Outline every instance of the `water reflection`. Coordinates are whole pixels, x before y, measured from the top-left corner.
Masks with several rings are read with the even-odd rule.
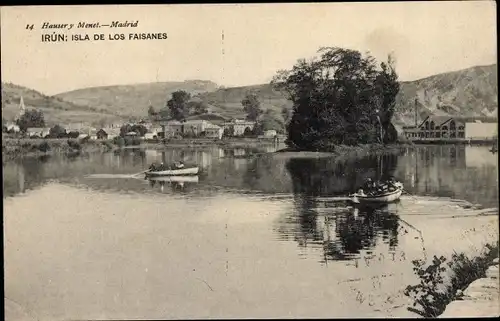
[[[199,182],[199,176],[176,176],[174,177],[168,177],[148,178],[149,184],[152,188],[159,187],[160,192],[165,192],[167,187],[169,187],[171,192],[181,192],[186,193],[191,191],[194,186]]]
[[[379,179],[386,179],[394,175],[398,162],[398,155],[382,155],[384,156],[368,157],[356,160],[347,160],[337,161],[333,158],[322,158],[318,159],[306,158],[300,158],[290,159],[287,164],[287,168],[292,178],[293,192],[299,194],[313,196],[346,195],[352,192],[362,185],[366,178]]]
[[[125,149],[109,153],[86,154],[18,159],[4,164],[4,195],[13,195],[46,183],[50,180],[57,180],[70,183],[83,184],[94,189],[106,189],[147,193],[153,190],[147,185],[132,179],[126,180],[103,181],[84,179],[87,174],[132,174],[142,171],[153,162],[169,163],[181,159],[187,164],[192,163],[202,167],[202,172],[196,189],[225,188],[250,192],[279,193],[292,193],[298,196],[322,196],[345,195],[356,189],[368,177],[376,179],[392,176],[404,183],[406,189],[412,194],[454,197],[489,206],[495,206],[498,202],[498,170],[496,155],[489,153],[488,147],[462,146],[428,146],[407,150],[399,156],[368,157],[358,160],[350,160],[338,161],[333,158],[298,158],[282,153],[266,153],[264,149],[248,148],[225,149],[217,147],[198,149],[177,149],[157,150]]]

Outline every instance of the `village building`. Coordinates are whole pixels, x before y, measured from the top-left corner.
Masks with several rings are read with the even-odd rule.
[[[205,129],[205,137],[209,138],[222,139],[223,133],[223,127],[213,124],[209,123]]]
[[[163,136],[163,129],[160,127],[153,127],[148,130],[148,131],[144,136],[145,139],[155,139],[162,138]]]
[[[256,123],[251,121],[237,119],[233,119],[233,120],[224,123],[223,126],[224,130],[228,130],[232,131],[234,136],[242,136],[245,132],[246,131],[253,130],[255,126]]]
[[[498,121],[496,118],[486,117],[439,116],[427,116],[417,127],[413,126],[407,126],[403,127],[406,137],[410,139],[453,139],[476,140],[485,140],[492,139],[498,135]]]
[[[268,138],[272,138],[277,136],[277,131],[275,130],[266,130],[263,135],[264,137]]]
[[[174,120],[162,122],[163,133],[164,131],[166,136],[178,136],[185,135],[200,136],[204,132],[207,127],[209,122],[205,120],[198,120],[197,119],[193,120],[179,121]]]
[[[96,139],[99,140],[104,140],[108,139],[108,134],[105,130],[101,128],[102,129],[99,129],[96,133]]]
[[[34,128],[28,128],[26,132],[29,138],[44,138],[50,134],[50,128],[38,128],[32,127]]]
[[[119,136],[120,136],[120,129],[115,127],[109,127],[108,128],[104,128],[100,129],[106,134],[107,134],[107,139],[113,139]]]
[[[17,124],[13,123],[9,123],[5,125],[7,132],[17,133],[20,132],[20,128]]]

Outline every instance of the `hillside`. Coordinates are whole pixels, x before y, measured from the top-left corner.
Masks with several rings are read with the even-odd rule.
[[[195,95],[199,93],[216,90],[219,86],[211,81],[195,80],[180,82],[165,82],[125,85],[97,87],[86,88],[63,93],[54,96],[58,98],[77,104],[83,105],[94,106],[98,108],[133,116],[141,117],[145,117],[150,104],[157,110],[164,107],[172,92],[179,90],[183,90]]]
[[[207,103],[211,112],[228,118],[235,117],[245,117],[241,102],[247,93],[255,93],[259,97],[263,110],[269,109],[276,119],[281,122],[280,112],[284,105],[289,108],[293,105],[285,97],[283,93],[276,91],[268,84],[240,87],[222,88],[210,81],[190,80],[182,82],[166,82],[86,88],[60,94],[50,97],[26,88],[10,84],[2,84],[2,107],[5,115],[9,117],[17,113],[17,104],[22,93],[27,107],[34,106],[41,108],[49,119],[54,122],[70,119],[74,121],[98,120],[109,117],[146,117],[148,108],[150,104],[157,110],[164,107],[172,92],[182,90],[190,92],[195,100],[200,100]],[[401,89],[396,100],[396,122],[401,125],[414,123],[414,107],[416,99],[419,109],[420,119],[430,114],[438,115],[489,116],[496,116],[498,101],[497,95],[498,89],[496,65],[474,67],[458,71],[440,74],[414,81],[401,83]]]
[[[396,122],[400,124],[414,124],[414,114],[415,98],[417,101],[420,120],[428,115],[493,116],[497,116],[498,98],[497,65],[488,66],[474,67],[459,71],[441,74],[410,82],[402,82],[399,94],[396,99]],[[200,98],[214,106],[216,111],[222,115],[243,117],[241,102],[247,92],[253,92],[259,96],[263,109],[269,108],[278,113],[284,105],[291,108],[291,102],[286,99],[282,93],[273,90],[269,84],[263,85],[222,89],[201,95]]]
[[[421,118],[429,114],[440,115],[489,116],[496,116],[498,112],[498,96],[497,65],[490,65],[488,66],[479,66],[470,68],[463,70],[436,75],[415,81],[401,83],[401,89],[397,99],[397,109],[399,117],[404,123],[414,124],[414,108],[416,98],[419,109]]]
[[[93,123],[98,122],[103,119],[111,122],[116,121],[120,121],[124,118],[118,114],[119,110],[103,110],[93,107],[79,105],[65,101],[56,97],[50,97],[31,89],[13,84],[9,83],[2,83],[2,117],[7,120],[12,121],[19,113],[19,105],[21,96],[22,96],[27,110],[33,108],[40,109],[44,114],[47,126],[51,126],[57,124],[64,124],[74,122],[84,122]]]

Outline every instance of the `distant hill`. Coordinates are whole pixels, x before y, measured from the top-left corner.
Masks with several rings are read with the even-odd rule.
[[[85,88],[59,94],[54,97],[77,104],[92,106],[114,112],[119,112],[125,115],[141,117],[146,117],[150,104],[157,110],[163,108],[173,92],[179,90],[187,91],[193,95],[215,90],[219,87],[215,82],[200,80],[190,80],[182,82],[165,82],[123,85]]]
[[[274,90],[270,84],[227,88],[220,88],[215,82],[200,80],[191,80],[180,82],[166,82],[86,88],[63,93],[50,97],[26,88],[9,84],[2,84],[2,107],[6,114],[16,114],[20,95],[23,94],[26,106],[40,107],[48,117],[57,121],[64,119],[99,119],[103,117],[146,117],[150,103],[156,110],[163,108],[173,91],[184,90],[192,94],[194,100],[200,100],[208,104],[210,112],[226,118],[241,118],[245,116],[241,102],[247,93],[256,93],[264,110],[269,109],[271,114],[282,123],[280,112],[283,107],[291,108],[292,104],[281,92]],[[402,82],[400,91],[396,100],[396,122],[401,125],[414,123],[414,106],[417,99],[420,120],[428,115],[496,116],[498,111],[498,96],[497,69],[496,65],[478,66],[458,71],[440,74],[414,81]]]
[[[123,120],[123,117],[119,115],[119,110],[103,110],[93,107],[78,105],[70,102],[64,101],[60,98],[47,96],[35,90],[9,83],[2,83],[2,117],[7,120],[12,121],[19,113],[19,105],[21,96],[22,96],[27,110],[35,108],[41,110],[44,114],[47,126],[51,126],[57,124],[64,124],[74,122],[84,122],[92,123],[97,122],[102,119],[108,120],[110,122]]]
[[[397,109],[398,117],[403,123],[410,124],[414,124],[414,113],[415,99],[417,102],[420,118],[430,115],[492,116],[496,116],[498,112],[498,91],[497,64],[494,65],[474,67],[458,71],[440,74],[414,81],[401,83],[401,89],[397,97]]]

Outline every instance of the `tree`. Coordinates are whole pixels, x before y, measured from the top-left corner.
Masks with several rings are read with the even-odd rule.
[[[249,136],[256,136],[263,135],[264,133],[264,126],[262,122],[257,122],[251,131],[251,135]]]
[[[271,130],[275,130],[281,132],[282,132],[284,128],[284,124],[282,120],[280,118],[279,114],[268,109],[262,116],[260,120],[257,123],[256,127],[261,127],[262,129],[262,133],[257,134],[259,135],[263,134],[264,131]]]
[[[99,128],[105,128],[107,123],[107,119],[105,118],[101,118],[98,122],[98,124],[97,124]]]
[[[69,131],[71,132],[67,133],[67,135],[69,138],[73,138],[75,139],[79,137],[80,133],[77,131]]]
[[[260,107],[260,103],[256,94],[247,94],[245,98],[242,101],[243,109],[247,114],[246,119],[250,121],[257,121],[259,117],[262,113],[262,109]]]
[[[149,119],[153,120],[157,120],[159,115],[159,114],[154,108],[151,104],[148,109],[148,115]]]
[[[170,116],[170,112],[167,106],[166,108],[164,108],[160,109],[159,114],[158,112],[159,116],[160,121],[161,120],[165,120],[169,118]]]
[[[124,124],[126,125],[121,126],[120,131],[120,136],[122,137],[126,136],[126,134],[132,131],[132,125],[128,124]]]
[[[285,91],[293,104],[293,113],[288,125],[288,141],[300,149],[309,150],[318,150],[330,145],[342,144],[353,145],[364,143],[389,142],[387,131],[394,113],[395,98],[399,90],[393,59],[389,56],[388,62],[377,65],[375,59],[369,55],[362,56],[358,51],[334,47],[319,49],[320,57],[310,61],[300,60],[290,71],[279,71],[272,82],[276,89]]]
[[[42,111],[36,110],[32,109],[34,110],[27,110],[16,122],[22,132],[26,132],[27,128],[45,127],[45,124],[44,115]]]
[[[145,126],[141,125],[134,125],[129,129],[134,132],[135,132],[142,137],[148,132],[147,128]]]
[[[153,106],[150,105],[148,109],[148,116],[151,117],[155,116],[157,113]]]
[[[285,106],[283,106],[281,110],[281,114],[286,124],[290,118],[291,114],[290,109]]]
[[[66,131],[63,127],[59,125],[56,125],[49,129],[49,136],[52,138],[63,138],[67,136]]]
[[[224,128],[223,135],[225,137],[233,137],[234,135],[234,128],[235,127],[232,126]]]
[[[202,101],[191,101],[187,104],[189,105],[189,109],[194,111],[193,114],[198,115],[204,114],[208,113],[208,104]]]
[[[180,90],[172,93],[172,98],[167,102],[167,106],[173,119],[178,120],[184,120],[189,114],[189,107],[188,102],[192,96],[190,94],[184,91]]]

